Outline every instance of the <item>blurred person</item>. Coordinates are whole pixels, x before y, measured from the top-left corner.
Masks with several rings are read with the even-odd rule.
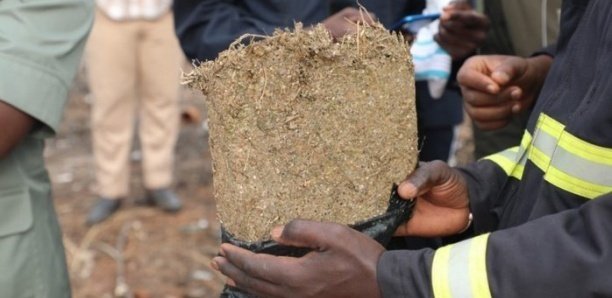
[[[45,140],[57,132],[70,86],[74,78],[93,19],[93,3],[81,0],[41,0],[37,1],[2,0],[0,6],[0,298],[29,297],[70,297],[71,293],[61,233],[52,201],[51,184],[45,167],[43,155]]]
[[[479,9],[491,19],[492,25],[487,40],[480,49],[480,54],[517,55],[523,57],[543,55],[554,56],[554,42],[558,36],[561,5],[562,0],[518,0],[512,1],[488,0],[483,2]],[[513,90],[508,93],[499,93],[495,90],[489,94],[498,101],[508,102],[508,108],[494,115],[490,114],[478,115],[472,119],[475,145],[474,157],[478,159],[516,145],[519,143],[526,125],[534,100],[537,96],[539,89],[530,88],[530,86],[516,86],[523,81],[520,77],[505,77],[500,81],[503,85],[514,86]],[[513,105],[515,109],[511,108],[511,103],[523,102],[523,105]],[[541,70],[548,71],[548,67],[542,65],[547,68]],[[538,87],[542,84],[534,84]]]
[[[172,189],[174,161],[174,150],[179,130],[179,114],[178,91],[180,76],[181,53],[174,31],[170,0],[96,0],[96,19],[87,49],[87,66],[91,89],[94,99],[92,110],[92,132],[98,197],[87,218],[87,224],[91,225],[103,221],[115,212],[129,193],[130,171],[129,162],[134,130],[137,123],[141,150],[144,184],[147,191],[146,202],[156,205],[168,212],[175,212],[181,209],[182,202]]]
[[[222,244],[220,256],[214,258],[212,266],[229,277],[228,283],[261,297],[612,297],[612,285],[608,278],[612,272],[612,159],[612,100],[611,80],[612,54],[607,49],[612,37],[609,27],[612,14],[612,2],[605,0],[565,0],[563,4],[563,20],[553,63],[543,83],[520,144],[462,168],[452,168],[441,162],[424,163],[398,187],[401,198],[417,200],[412,219],[398,229],[399,234],[430,236],[462,235],[470,238],[438,249],[387,251],[372,239],[343,225],[297,220],[271,231],[272,239],[284,245],[312,248],[311,252],[300,258],[282,257],[254,253],[228,244]],[[501,68],[513,73],[521,73],[527,67],[541,68],[548,61],[509,56],[478,56],[468,59],[457,77],[467,97],[496,87],[494,70]]]
[[[463,101],[459,87],[456,81],[456,74],[463,61],[471,55],[484,43],[489,29],[489,21],[486,16],[474,10],[471,1],[452,1],[443,9],[438,31],[434,38],[441,48],[452,57],[452,63],[448,83],[439,97],[434,97],[429,89],[427,80],[416,80],[416,91],[419,142],[420,146],[419,160],[423,161],[442,160],[447,161],[451,159],[456,126],[463,122]],[[379,21],[389,29],[399,20],[406,15],[417,15],[423,13],[428,1],[424,0],[363,0],[358,3],[354,0],[334,0],[331,5],[335,9],[340,9],[345,7],[362,5],[378,17]],[[420,59],[415,56],[413,59]]]
[[[202,61],[215,59],[220,52],[228,48],[231,43],[244,34],[271,35],[276,29],[293,28],[296,22],[302,22],[305,28],[319,23],[323,24],[334,38],[339,38],[356,30],[355,23],[362,22],[371,23],[375,17],[362,13],[356,8],[346,8],[330,16],[330,0],[314,0],[310,1],[292,0],[281,1],[267,0],[242,0],[229,2],[221,0],[181,0],[174,3],[176,30],[183,50],[189,59]]]

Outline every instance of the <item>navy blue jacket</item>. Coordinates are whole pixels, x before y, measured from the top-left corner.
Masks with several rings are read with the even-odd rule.
[[[469,187],[470,208],[474,216],[473,231],[476,237],[436,250],[405,251],[385,252],[379,261],[377,274],[384,297],[612,297],[612,164],[612,53],[609,48],[612,43],[612,0],[565,0],[563,8],[561,30],[554,61],[530,119],[520,145],[489,157],[461,170]]]
[[[173,5],[176,31],[183,50],[188,58],[202,61],[215,59],[220,52],[228,48],[231,43],[245,33],[265,35],[271,35],[276,28],[292,28],[296,21],[302,22],[306,27],[320,22],[328,16],[330,8],[328,0],[231,0],[176,0]]]

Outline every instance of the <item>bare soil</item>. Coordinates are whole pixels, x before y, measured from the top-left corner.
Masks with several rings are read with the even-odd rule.
[[[212,193],[212,176],[206,122],[196,118],[198,114],[205,115],[203,100],[193,92],[183,90],[181,102],[195,119],[195,123],[183,123],[177,147],[176,190],[184,200],[185,208],[177,214],[168,214],[153,207],[138,204],[145,194],[141,183],[140,156],[137,144],[132,153],[132,166],[131,195],[124,203],[121,210],[106,222],[90,228],[85,225],[86,215],[95,200],[94,168],[90,136],[90,107],[87,88],[82,75],[75,82],[58,137],[49,141],[45,155],[53,184],[55,205],[62,226],[74,297],[137,297],[141,298],[200,297],[218,297],[224,279],[209,268],[209,262],[217,252],[220,236]]]

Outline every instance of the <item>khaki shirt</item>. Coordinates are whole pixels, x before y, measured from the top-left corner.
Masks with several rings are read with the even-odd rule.
[[[50,182],[44,166],[43,153],[45,138],[53,135],[59,124],[70,86],[75,74],[93,18],[93,3],[88,0],[0,0],[0,99],[37,119],[40,125],[32,132],[4,158],[0,160],[0,298],[29,297],[70,297],[70,291],[60,231],[51,200]]]
[[[514,48],[515,53],[520,56],[530,56],[534,52],[551,44],[555,43],[559,33],[560,15],[562,0],[501,0],[508,32]]]

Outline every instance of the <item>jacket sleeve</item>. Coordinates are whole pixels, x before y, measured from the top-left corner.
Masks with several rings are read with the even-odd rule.
[[[487,157],[466,167],[458,169],[462,172],[467,182],[470,201],[470,210],[473,215],[474,220],[472,224],[473,230],[476,234],[493,231],[498,227],[498,212],[499,206],[503,206],[503,201],[508,197],[501,193],[508,187],[516,187],[517,180],[513,177],[513,172],[518,165],[516,162],[518,152],[512,152],[516,149],[510,149]]]
[[[179,1],[174,1],[173,9],[175,17],[175,25],[177,34],[182,47],[188,59],[209,60],[216,58],[218,53],[228,48],[231,43],[245,33],[270,35],[275,30],[276,26],[272,24],[268,24],[246,13],[232,1],[218,0],[183,0]]]
[[[587,202],[579,208],[544,217],[513,228],[482,235],[435,250],[407,251],[390,251],[383,254],[378,263],[378,282],[384,297],[612,297],[612,285],[609,281],[612,265],[612,193]]]

